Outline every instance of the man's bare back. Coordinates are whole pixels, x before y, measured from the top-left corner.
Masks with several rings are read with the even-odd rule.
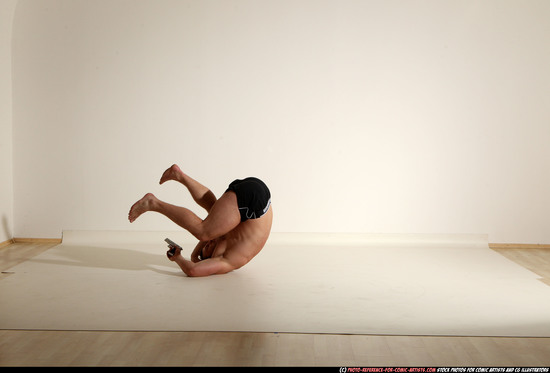
[[[200,241],[191,254],[191,260],[185,259],[181,254],[181,250],[177,249],[173,255],[167,255],[170,260],[176,262],[188,276],[195,277],[226,273],[239,268],[246,264],[262,250],[270,234],[273,216],[269,191],[263,182],[255,178],[234,181],[218,200],[210,190],[183,173],[177,165],[172,165],[161,177],[160,184],[170,180],[178,181],[187,187],[195,201],[209,212],[207,218],[203,220],[186,208],[175,206],[159,200],[153,195],[149,193],[133,205],[129,213],[129,220],[133,223],[143,212],[156,211],[166,216],[174,222],[187,230]]]

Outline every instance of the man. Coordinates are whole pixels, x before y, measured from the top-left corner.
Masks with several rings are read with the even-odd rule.
[[[270,191],[261,180],[254,178],[233,181],[223,195],[218,200],[209,189],[190,177],[174,164],[164,172],[160,180],[160,185],[169,180],[177,181],[186,186],[195,201],[209,213],[204,221],[187,208],[172,205],[157,199],[153,194],[148,193],[131,207],[128,218],[132,224],[140,215],[148,211],[153,211],[163,214],[177,224],[190,232],[199,242],[191,254],[191,261],[182,257],[180,248],[176,248],[174,255],[167,253],[169,259],[177,263],[184,273],[191,277],[206,276],[217,274],[223,274],[242,267],[261,251],[270,235],[273,217]]]

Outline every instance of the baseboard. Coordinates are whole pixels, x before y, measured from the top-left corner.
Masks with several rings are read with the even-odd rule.
[[[550,245],[548,244],[528,244],[508,243],[489,243],[489,247],[492,249],[546,249],[550,249]]]
[[[489,248],[494,249],[550,249],[550,244],[531,244],[509,243],[489,243]],[[58,244],[62,243],[62,239],[52,238],[14,238],[1,242],[0,243],[0,248],[8,246],[14,243],[33,243],[54,244]]]
[[[58,244],[62,243],[62,239],[60,237],[59,239],[53,238],[13,238],[13,243],[35,243],[54,244]]]
[[[8,246],[15,243],[24,243],[45,244],[58,244],[62,243],[62,239],[61,238],[57,239],[53,238],[14,238],[1,242],[0,243],[0,249]]]
[[[7,240],[2,242],[0,242],[0,248],[3,248],[10,245],[14,243],[14,240],[12,239]]]

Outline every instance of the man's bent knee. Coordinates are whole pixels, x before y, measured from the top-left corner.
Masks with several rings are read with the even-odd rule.
[[[218,236],[224,235],[223,234],[223,233],[218,235],[215,230],[210,227],[203,221],[198,227],[196,231],[197,232],[192,233],[198,240],[202,242],[206,242],[214,239],[219,237]]]

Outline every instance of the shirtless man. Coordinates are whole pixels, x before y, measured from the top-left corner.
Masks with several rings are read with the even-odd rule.
[[[158,199],[153,194],[148,193],[131,207],[128,218],[133,223],[140,215],[148,211],[153,211],[163,214],[178,225],[189,231],[199,242],[191,254],[191,260],[185,259],[181,254],[181,250],[177,248],[174,255],[166,254],[170,260],[176,262],[186,275],[193,277],[223,274],[242,267],[258,254],[265,244],[270,234],[272,223],[271,192],[261,180],[254,178],[233,181],[225,192],[219,199],[207,188],[184,173],[176,164],[165,171],[160,180],[160,185],[169,180],[177,181],[186,186],[195,201],[209,213],[204,221],[187,208],[172,205]]]

